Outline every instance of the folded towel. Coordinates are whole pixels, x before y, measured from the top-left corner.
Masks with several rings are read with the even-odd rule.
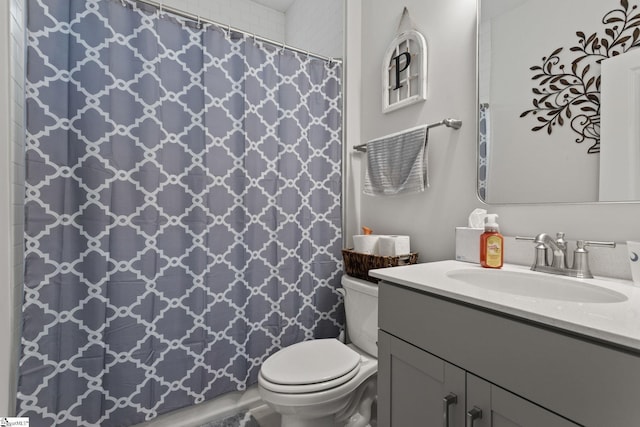
[[[403,194],[423,191],[428,186],[427,159],[427,141],[428,127],[424,125],[369,141],[366,146],[367,154],[367,168],[363,192],[368,195],[390,195]]]

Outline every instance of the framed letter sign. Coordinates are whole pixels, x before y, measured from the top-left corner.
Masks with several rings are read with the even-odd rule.
[[[396,36],[387,50],[384,57],[382,69],[383,95],[383,112],[386,113],[397,109],[426,99],[427,83],[426,73],[427,69],[427,48],[425,39],[422,34],[414,30],[409,30],[401,33]]]

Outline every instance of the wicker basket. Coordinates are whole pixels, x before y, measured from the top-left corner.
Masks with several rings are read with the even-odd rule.
[[[407,255],[397,256],[380,256],[372,255],[356,252],[351,249],[343,249],[342,251],[344,262],[344,268],[346,273],[351,276],[369,281],[374,283],[378,283],[379,279],[369,276],[368,271],[372,269],[390,267],[413,264],[417,263],[418,257],[418,253],[412,253]]]

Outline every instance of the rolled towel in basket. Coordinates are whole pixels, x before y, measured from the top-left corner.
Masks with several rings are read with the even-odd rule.
[[[426,125],[421,126],[369,141],[367,145],[367,169],[363,192],[368,195],[393,195],[424,191],[428,185],[427,160],[427,141],[428,129]]]

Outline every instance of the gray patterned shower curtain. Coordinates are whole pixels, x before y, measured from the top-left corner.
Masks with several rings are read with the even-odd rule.
[[[281,348],[301,340],[337,336],[343,324],[342,302],[337,292],[341,268],[341,65],[292,52],[225,29],[193,23],[128,0],[28,0],[28,19],[26,191],[26,268],[17,414],[29,417],[32,426],[125,426],[253,384],[264,358]]]

